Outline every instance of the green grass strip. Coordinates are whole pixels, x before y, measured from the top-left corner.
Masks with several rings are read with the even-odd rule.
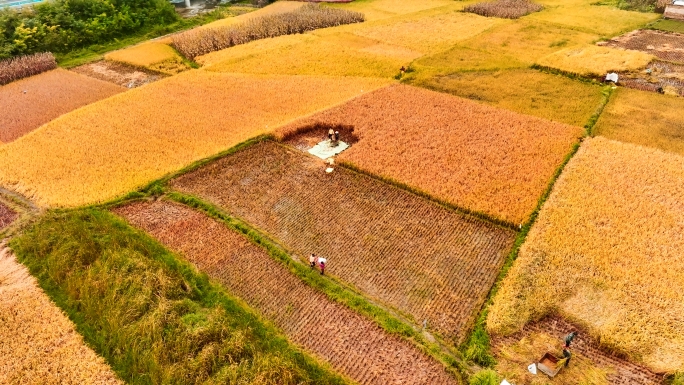
[[[187,384],[210,383],[281,384],[345,384],[350,382],[295,347],[272,325],[265,322],[242,302],[198,272],[188,263],[177,257],[145,233],[133,228],[110,212],[95,207],[68,211],[48,212],[10,243],[19,260],[26,265],[52,300],[67,314],[87,343],[108,362],[120,378],[132,384]]]
[[[341,304],[362,315],[372,320],[388,333],[396,335],[418,347],[422,352],[432,357],[443,364],[453,375],[460,379],[467,375],[467,368],[461,361],[457,351],[448,349],[446,345],[428,341],[423,334],[385,309],[373,303],[368,299],[348,286],[332,278],[321,276],[302,263],[296,261],[279,245],[243,221],[226,213],[220,208],[204,201],[197,197],[172,190],[165,195],[169,199],[196,209],[223,223],[229,228],[244,235],[250,242],[263,248],[275,260],[283,265],[294,275],[311,287],[323,293],[331,300]]]

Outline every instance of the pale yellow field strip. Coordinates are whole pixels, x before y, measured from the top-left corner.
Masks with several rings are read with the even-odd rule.
[[[306,2],[294,1],[283,1],[281,0],[252,12],[233,17],[229,17],[197,27],[201,29],[208,28],[216,28],[228,26],[245,22],[252,19],[269,15],[272,15],[290,12],[295,10],[306,4]]]
[[[38,286],[36,281],[24,266],[18,263],[8,248],[0,244],[0,384],[122,384],[103,359],[85,344],[72,323]]]
[[[644,68],[655,58],[653,56],[640,51],[617,49],[592,45],[587,45],[583,47],[564,49],[542,58],[537,61],[537,64],[562,70],[568,72],[588,76],[602,76],[609,72],[632,71]]]
[[[194,161],[214,154],[255,136],[269,132],[281,124],[343,102],[364,93],[389,84],[388,80],[368,78],[343,78],[300,76],[250,76],[194,70],[115,96],[62,116],[14,142],[0,147],[0,185],[33,198],[39,205],[58,206],[75,206],[108,200],[128,192]]]
[[[179,58],[179,56],[175,50],[168,45],[160,42],[151,41],[142,44],[109,53],[105,55],[105,59],[120,62],[137,66],[145,67],[162,62]]]
[[[550,312],[560,311],[563,316],[586,327],[602,345],[641,361],[656,372],[672,372],[684,369],[684,290],[684,185],[684,157],[654,149],[597,137],[586,141],[564,170],[521,249],[520,254],[502,285],[489,312],[488,327],[494,333],[509,333]]]

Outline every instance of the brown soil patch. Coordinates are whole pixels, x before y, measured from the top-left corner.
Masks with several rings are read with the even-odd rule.
[[[0,232],[7,227],[16,220],[19,214],[0,201]]]
[[[103,60],[96,62],[87,64],[77,67],[71,69],[71,71],[95,78],[101,80],[110,82],[126,88],[134,88],[157,81],[163,78],[162,74],[117,62]]]
[[[184,256],[201,270],[227,287],[230,291],[243,299],[282,329],[290,339],[327,361],[336,369],[362,384],[458,384],[456,380],[450,377],[439,363],[427,357],[408,343],[386,333],[377,325],[340,304],[333,302],[320,292],[305,284],[260,248],[220,223],[183,205],[166,201],[140,202],[116,209],[115,212],[149,233],[161,242]]]
[[[373,174],[393,179],[426,192],[439,199],[470,210],[481,212],[516,225],[525,222],[536,206],[539,198],[548,186],[554,172],[583,132],[581,128],[553,122],[496,108],[446,94],[409,86],[397,85],[367,93],[345,104],[297,121],[278,130],[280,137],[316,123],[353,126],[359,142],[342,153],[339,158]]]
[[[343,168],[336,168],[332,174],[326,174],[323,162],[300,152],[272,142],[263,142],[217,161],[172,181],[171,185],[178,190],[200,196],[261,229],[303,258],[313,252],[330,259],[327,271],[354,285],[369,296],[412,316],[417,323],[427,320],[428,326],[450,338],[460,340],[488,293],[513,242],[515,233],[443,208],[413,194]]]
[[[606,42],[599,43],[599,45],[641,51],[655,56],[663,60],[675,62],[684,63],[684,35],[675,33],[651,30],[636,30],[610,40]]]
[[[4,86],[0,87],[0,104],[2,108],[0,115],[0,142],[11,142],[61,115],[81,107],[124,91],[124,89],[115,85],[62,69],[58,69],[17,81]]]
[[[0,244],[0,384],[121,384],[107,364],[83,342],[82,338],[76,331],[72,322],[50,300],[38,286],[36,281],[24,266],[18,263],[9,250]]]
[[[564,336],[574,330],[580,331],[570,347],[573,354],[569,367],[584,365],[585,369],[588,367],[601,368],[606,374],[607,383],[617,385],[654,385],[663,383],[663,375],[656,374],[647,368],[614,355],[602,349],[594,339],[590,338],[588,333],[558,316],[549,316],[537,322],[528,323],[523,330],[506,337],[492,336],[492,347],[499,360],[503,359],[506,349],[518,344],[522,341],[530,341],[541,335],[547,335],[554,339],[556,349],[560,350]],[[563,378],[565,369],[563,369],[557,378],[551,382],[555,384],[573,384],[578,383],[577,377],[569,378]],[[530,362],[526,362],[523,367],[524,371]],[[537,354],[541,357],[545,352],[541,351]],[[537,376],[544,376],[542,373]],[[528,383],[524,381],[520,384]]]
[[[684,96],[684,65],[680,65],[661,61],[655,61],[650,63],[646,70],[632,73],[620,73],[619,81],[619,85],[639,90],[663,93],[667,94]]]

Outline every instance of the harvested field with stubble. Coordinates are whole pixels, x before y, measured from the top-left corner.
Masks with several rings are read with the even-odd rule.
[[[278,135],[283,136],[315,123],[349,125],[355,127],[354,133],[360,140],[337,158],[368,172],[395,180],[425,192],[439,199],[470,210],[484,213],[515,225],[525,222],[536,206],[539,198],[548,186],[555,170],[585,131],[581,128],[548,121],[495,108],[452,96],[409,86],[398,85],[381,89],[353,100],[345,104],[295,122],[278,130]]]
[[[38,286],[36,281],[24,266],[18,263],[9,249],[0,243],[0,384],[122,384],[102,358],[85,345],[81,337],[76,331],[73,324],[45,294]]]
[[[618,352],[646,365],[655,372],[672,372],[684,369],[684,322],[681,316],[684,312],[684,276],[680,273],[684,266],[684,211],[681,206],[684,199],[684,157],[648,148],[597,137],[586,141],[560,177],[521,249],[519,256],[494,299],[487,322],[490,331],[497,334],[509,334],[521,329],[527,322],[537,320],[557,310],[566,318],[578,321],[606,349]]]
[[[0,142],[8,143],[68,112],[124,91],[125,89],[110,83],[61,69],[57,69],[14,82],[0,88],[0,104],[2,108],[0,115]]]
[[[0,184],[35,200],[39,205],[60,206],[76,206],[113,199],[192,162],[215,154],[253,137],[272,131],[275,127],[385,85],[387,80],[363,78],[338,79],[327,77],[287,76],[248,76],[212,73],[204,71],[189,71],[125,93],[75,111],[51,122],[36,132],[9,146],[0,146]],[[40,148],[40,156],[35,155]]]
[[[410,316],[418,323],[426,319],[430,328],[453,340],[460,341],[493,283],[514,239],[515,233],[443,208],[405,191],[340,167],[331,174],[325,174],[323,163],[296,150],[271,142],[263,142],[172,180],[171,187],[199,197],[213,203],[262,230],[302,258],[314,252],[329,259],[328,272],[355,286],[372,298],[378,299]]]
[[[497,0],[493,1],[488,1],[467,5],[464,9],[464,11],[487,17],[496,17],[501,18],[516,19],[531,13],[541,11],[544,7],[541,5],[528,0]]]
[[[666,61],[684,63],[684,34],[672,33],[650,30],[636,30],[621,36],[619,36],[605,42],[599,43],[599,45],[625,49],[642,51]]]
[[[458,384],[439,363],[427,357],[415,347],[395,336],[390,336],[374,323],[340,304],[333,302],[322,293],[307,285],[276,261],[263,249],[249,242],[244,235],[239,234],[205,215],[180,204],[162,200],[152,202],[137,202],[115,209],[115,213],[124,217],[132,224],[148,232],[165,245],[181,254],[197,267],[241,298],[285,332],[289,339],[330,363],[335,369],[361,384]]]

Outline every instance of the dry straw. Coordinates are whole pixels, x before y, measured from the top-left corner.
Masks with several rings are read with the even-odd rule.
[[[495,17],[512,19],[516,19],[531,13],[540,11],[545,7],[527,0],[498,0],[491,2],[483,2],[469,5],[464,8],[464,11],[488,17]]]
[[[173,37],[173,46],[184,56],[192,59],[201,55],[257,40],[285,35],[302,33],[322,28],[362,22],[365,20],[363,14],[358,12],[323,7],[312,4],[308,4],[294,11],[279,14],[269,15],[253,19],[238,25],[212,29],[196,29]]]
[[[56,68],[57,64],[54,56],[50,53],[37,53],[32,55],[22,56],[17,57],[2,61],[0,61],[0,85],[4,85],[16,80],[34,75]]]

